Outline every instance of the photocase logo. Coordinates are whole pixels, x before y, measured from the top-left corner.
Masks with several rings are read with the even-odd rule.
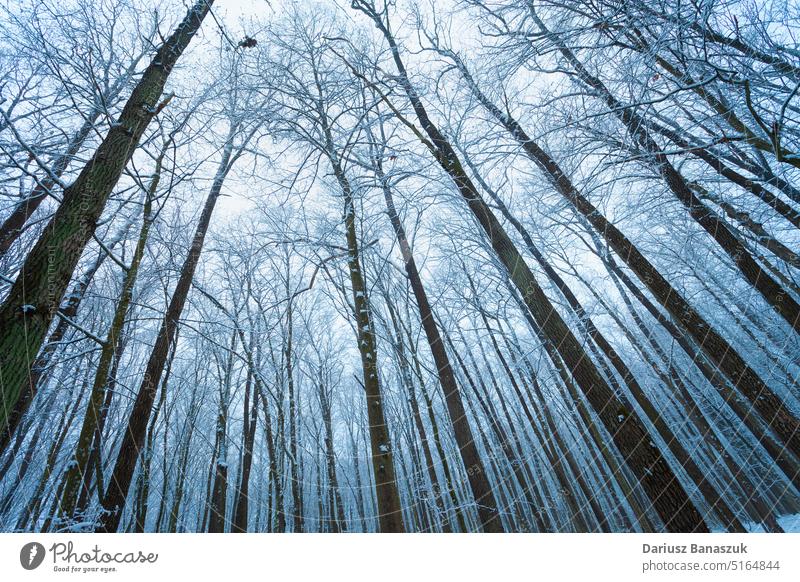
[[[41,565],[45,557],[45,549],[43,545],[37,542],[30,542],[23,546],[20,552],[20,562],[23,568],[27,570],[33,570]]]

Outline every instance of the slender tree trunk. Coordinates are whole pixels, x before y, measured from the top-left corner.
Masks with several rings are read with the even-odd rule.
[[[8,487],[5,495],[0,505],[0,516],[6,516],[11,506],[16,494],[20,492],[20,486],[32,465],[36,454],[40,452],[39,444],[56,403],[58,392],[54,390],[48,396],[47,401],[42,410],[36,416],[41,419],[36,426],[24,452],[19,460],[19,464],[15,467],[13,483]],[[6,461],[0,471],[0,480],[4,481],[9,474],[8,471],[13,464],[23,443],[26,431],[31,430],[33,423],[33,418],[24,431],[20,430]]]
[[[249,497],[249,488],[253,457],[253,451],[256,430],[258,405],[257,398],[253,395],[251,404],[249,404],[251,393],[252,371],[248,371],[248,375],[243,410],[243,417],[245,421],[243,432],[243,449],[241,463],[241,474],[238,489],[238,494],[231,528],[231,532],[248,532]]]
[[[173,496],[173,502],[170,509],[166,528],[161,530],[170,533],[174,533],[178,531],[179,515],[184,494],[185,494],[185,485],[187,474],[187,467],[191,444],[199,408],[194,399],[190,405],[184,425],[184,429],[181,433],[183,436],[184,445],[182,446],[178,463],[178,471]]]
[[[363,491],[361,475],[361,468],[359,460],[359,455],[357,443],[353,430],[352,425],[348,422],[348,432],[350,441],[351,455],[353,462],[353,470],[355,478],[355,493],[356,507],[355,514],[357,519],[360,524],[362,532],[367,532],[367,527],[365,515],[366,509]]]
[[[402,510],[393,463],[392,445],[386,420],[377,367],[377,357],[378,353],[369,300],[362,270],[352,187],[334,151],[332,135],[328,126],[324,123],[323,128],[326,135],[327,151],[336,178],[342,191],[344,202],[344,222],[348,253],[348,263],[358,344],[362,365],[364,389],[366,394],[371,451],[380,532],[404,532]]]
[[[238,330],[233,330],[223,374],[220,380],[219,401],[219,409],[217,417],[217,440],[219,444],[219,452],[216,459],[216,467],[209,512],[209,524],[208,529],[209,533],[222,533],[226,531],[228,477],[228,421],[231,377]]]
[[[324,426],[324,439],[326,462],[330,493],[331,513],[334,517],[334,531],[338,532],[343,531],[348,531],[347,523],[344,510],[344,506],[338,481],[335,456],[331,412],[331,407],[324,383],[320,379],[319,390],[319,394]]]
[[[411,375],[410,365],[406,352],[406,348],[398,321],[398,314],[388,290],[383,289],[383,298],[389,314],[394,332],[394,341],[392,342],[400,371],[400,379],[408,397],[409,413],[413,420],[413,425],[416,429],[425,465],[425,470],[429,479],[431,490],[426,490],[424,497],[432,496],[437,511],[442,521],[442,528],[444,532],[452,532],[442,499],[440,486],[426,431],[421,416],[418,401],[415,394],[414,381]],[[410,430],[405,432],[412,434],[408,438],[411,447],[415,446],[417,441]],[[420,496],[424,496],[421,491]]]
[[[302,532],[304,527],[303,518],[303,485],[299,471],[297,417],[297,407],[295,391],[294,371],[293,366],[294,362],[293,341],[293,303],[288,284],[289,273],[287,271],[287,293],[288,303],[287,307],[286,340],[284,353],[289,405],[288,419],[289,431],[289,462],[293,509],[293,532]]]
[[[426,378],[423,373],[417,348],[411,328],[404,323],[404,319],[395,316],[396,324],[404,330],[413,368],[421,394],[425,402],[428,420],[431,426],[433,439],[444,475],[444,486],[452,505],[458,527],[458,532],[469,532],[463,504],[459,499],[456,483],[452,473],[451,463],[445,450],[442,440],[441,432],[431,397],[426,387]],[[416,400],[416,395],[413,389],[410,395],[412,399]],[[443,494],[441,488],[436,493],[440,498]],[[386,304],[391,307],[391,302]],[[448,522],[453,521],[448,518]]]
[[[86,369],[76,395],[73,387],[67,402],[74,398],[73,404],[69,410],[64,413],[55,438],[44,463],[44,471],[37,490],[31,499],[18,523],[17,527],[21,528],[23,524],[30,520],[30,529],[35,529],[39,519],[42,507],[45,501],[43,493],[46,485],[55,472],[58,456],[71,426],[83,401],[82,397],[88,385],[88,373],[90,365]],[[54,514],[51,512],[46,515],[40,531],[44,532],[49,531],[54,520]],[[60,491],[56,488],[57,492],[54,501],[57,501],[57,496]],[[76,377],[80,369],[75,368]]]
[[[63,493],[59,509],[62,520],[70,518],[74,512],[79,495],[80,483],[84,482],[84,488],[88,487],[90,481],[87,469],[93,446],[102,449],[102,441],[100,431],[100,412],[106,396],[110,369],[115,356],[120,356],[123,330],[138,274],[139,267],[143,258],[149,234],[154,218],[152,214],[152,202],[160,180],[162,163],[166,152],[166,147],[157,160],[156,168],[147,193],[143,213],[143,221],[136,247],[130,265],[127,270],[118,302],[105,342],[102,347],[99,363],[96,371],[88,406],[77,442],[74,456],[64,476]]]
[[[389,217],[402,254],[406,271],[420,314],[421,321],[434,361],[460,455],[466,469],[471,490],[477,506],[479,518],[484,532],[503,532],[499,518],[497,504],[470,427],[467,418],[459,388],[437,326],[410,246],[403,226],[397,212],[388,179],[383,173],[381,161],[376,158],[375,163],[376,174],[380,180]]]
[[[157,386],[162,374],[167,356],[173,344],[178,324],[200,256],[208,227],[225,178],[231,166],[235,128],[232,127],[222,158],[195,232],[189,253],[186,258],[147,365],[143,380],[136,395],[116,463],[103,500],[105,512],[98,530],[104,532],[115,532],[118,526],[144,437],[147,422],[151,412]]]
[[[210,520],[212,503],[213,489],[215,483],[215,479],[217,464],[217,458],[219,451],[219,433],[215,431],[215,439],[211,459],[206,476],[205,485],[206,483],[204,502],[201,507],[202,509],[202,524],[198,527],[198,531],[203,532],[208,531],[208,527]]]
[[[266,397],[265,391],[261,385],[257,374],[255,378],[257,392],[260,397],[264,416],[265,434],[269,458],[269,481],[274,488],[274,503],[277,520],[277,530],[280,534],[286,532],[286,522],[283,497],[282,476],[278,469],[277,454],[273,435],[271,418],[268,401]],[[271,515],[269,517],[269,531],[273,531],[273,519]]]

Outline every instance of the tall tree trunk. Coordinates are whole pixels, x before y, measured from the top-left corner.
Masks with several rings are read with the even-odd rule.
[[[232,532],[248,532],[249,497],[249,487],[253,456],[253,451],[257,421],[258,402],[254,393],[250,404],[251,397],[252,371],[248,370],[248,375],[243,406],[243,415],[244,421],[241,466],[241,472],[231,529]]]
[[[137,279],[139,267],[143,258],[149,234],[154,218],[152,204],[160,181],[162,164],[166,151],[165,147],[156,162],[155,171],[148,188],[144,205],[142,226],[130,265],[126,271],[120,295],[105,342],[102,347],[98,366],[96,371],[88,406],[72,460],[64,476],[63,494],[59,508],[61,519],[68,519],[73,515],[80,492],[79,486],[82,480],[86,489],[90,481],[87,469],[93,446],[101,450],[102,442],[100,431],[100,415],[106,395],[110,369],[114,360],[121,352],[123,329]]]
[[[447,533],[452,531],[442,499],[442,489],[436,471],[426,430],[422,421],[418,402],[412,377],[405,344],[398,320],[398,314],[388,290],[383,289],[383,297],[394,331],[394,341],[392,342],[400,371],[401,382],[408,396],[409,414],[413,419],[413,424],[416,430],[431,488],[424,493],[420,493],[421,497],[426,498],[432,496],[437,511],[442,521],[442,530]],[[411,446],[416,444],[416,437],[408,436]],[[406,432],[414,435],[413,431],[410,430]]]
[[[288,419],[289,433],[289,460],[293,510],[293,532],[302,532],[304,527],[303,518],[303,485],[299,470],[297,418],[297,407],[293,366],[294,362],[293,341],[293,299],[290,295],[290,291],[288,286],[289,276],[287,263],[287,286],[286,290],[288,302],[287,307],[286,340],[284,353],[289,405]]]
[[[488,533],[503,532],[500,521],[497,504],[468,422],[459,387],[442,340],[409,243],[403,226],[397,212],[388,178],[384,175],[380,159],[376,155],[375,170],[380,181],[389,217],[403,257],[405,269],[420,313],[421,322],[432,354],[443,393],[453,431],[462,461],[466,469],[471,490],[478,510],[479,520],[484,531]]]
[[[235,328],[231,336],[230,346],[227,351],[227,358],[220,381],[219,398],[219,409],[217,417],[217,438],[219,445],[219,452],[216,459],[216,467],[209,512],[209,524],[208,529],[209,533],[222,533],[226,531],[228,476],[228,423],[230,392],[234,355],[238,334]]]
[[[395,475],[392,446],[385,415],[377,366],[378,353],[375,332],[373,326],[367,287],[364,281],[356,223],[354,196],[353,190],[336,154],[330,129],[324,119],[323,128],[326,139],[326,152],[343,195],[344,209],[343,217],[348,253],[348,264],[358,345],[362,365],[364,390],[366,395],[372,463],[380,531],[384,533],[403,532],[402,508]]]
[[[789,450],[796,455],[800,454],[800,422],[729,343],[718,333],[711,326],[658,271],[625,235],[605,218],[578,190],[558,165],[524,130],[515,119],[499,110],[480,90],[462,63],[459,68],[477,99],[517,140],[526,153],[544,172],[554,186],[608,243],[618,256],[622,258],[659,301],[705,353],[748,399],[769,425],[789,446]],[[770,445],[772,438],[764,434],[764,440],[772,456],[791,478],[795,476],[791,454],[778,444]],[[742,418],[747,423],[751,412],[746,412]],[[757,431],[756,435],[761,437],[764,431]]]
[[[330,511],[334,518],[333,523],[335,532],[348,531],[343,502],[337,476],[335,451],[333,443],[334,439],[331,414],[331,405],[324,382],[320,378],[319,385],[319,395],[324,427],[324,439],[326,463],[329,484],[330,500]]]
[[[40,238],[27,257],[20,273],[0,309],[0,373],[4,382],[0,412],[0,430],[4,430],[8,422],[8,411],[13,409],[25,388],[31,364],[39,351],[80,257],[93,234],[111,192],[136,148],[149,123],[167,102],[159,103],[167,79],[175,64],[201,25],[214,0],[198,0],[175,31],[159,49],[128,100],[119,118],[74,182],[64,190],[62,203]]]
[[[443,472],[445,490],[449,496],[458,527],[458,531],[465,533],[469,531],[465,514],[465,507],[459,499],[456,482],[453,476],[453,468],[443,445],[441,431],[434,408],[432,398],[426,387],[426,378],[423,373],[418,352],[410,326],[404,324],[404,320],[398,317],[397,324],[404,329],[413,368],[421,394],[425,403],[428,420],[432,429],[432,437]],[[412,392],[411,397],[416,401],[416,394]],[[443,493],[441,490],[437,492],[440,497]],[[487,481],[490,475],[487,471]]]
[[[259,376],[255,376],[257,392],[261,400],[264,415],[265,435],[267,445],[269,460],[269,482],[274,489],[274,503],[277,520],[277,532],[282,533],[286,533],[286,520],[284,508],[282,480],[282,476],[278,469],[277,454],[273,434],[271,416],[269,410],[269,404],[265,393],[265,389],[261,386]],[[273,531],[274,524],[272,515],[269,515],[269,532]]]
[[[105,512],[97,530],[104,532],[115,532],[118,526],[144,437],[147,423],[151,412],[157,386],[162,374],[167,356],[173,344],[177,328],[200,256],[208,227],[225,178],[231,167],[233,148],[233,139],[236,129],[232,127],[221,161],[195,231],[189,252],[182,267],[178,281],[161,325],[140,386],[136,395],[114,469],[103,499]]]
[[[481,198],[476,188],[467,175],[453,148],[431,120],[409,79],[397,45],[384,20],[361,0],[354,0],[353,4],[367,14],[383,34],[390,47],[399,74],[398,79],[430,141],[419,135],[428,145],[437,161],[453,180],[475,218],[487,235],[495,252],[522,294],[524,302],[550,342],[558,348],[573,377],[584,393],[635,475],[640,480],[654,507],[661,517],[668,531],[706,531],[707,527],[700,513],[694,505],[659,450],[650,446],[646,431],[634,411],[624,405],[608,386],[585,352],[582,346],[550,302],[536,281],[532,273],[492,211]]]

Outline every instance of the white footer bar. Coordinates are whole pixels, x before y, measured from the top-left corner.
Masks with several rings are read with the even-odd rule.
[[[611,580],[618,582],[629,580],[800,580],[800,534],[594,534],[510,534],[488,535],[403,534],[395,535],[355,534],[215,534],[139,534],[0,534],[0,578],[11,581],[100,579],[109,581],[212,580],[223,582],[242,580],[306,580],[387,582],[417,580],[491,581],[560,580]]]

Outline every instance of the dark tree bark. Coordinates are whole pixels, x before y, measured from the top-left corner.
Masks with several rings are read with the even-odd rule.
[[[243,407],[243,417],[244,421],[240,476],[231,528],[231,532],[248,532],[249,488],[253,457],[253,450],[255,439],[257,421],[258,401],[254,394],[251,405],[252,371],[248,369],[248,374]]]
[[[93,234],[111,192],[132,155],[151,120],[167,102],[159,103],[167,78],[178,60],[201,25],[214,0],[199,0],[176,30],[159,49],[128,100],[119,118],[74,182],[64,190],[62,203],[35,246],[28,255],[17,279],[0,309],[0,373],[4,382],[0,412],[0,431],[8,425],[8,411],[13,409],[25,388],[30,367],[41,346],[80,257]]]
[[[297,414],[297,405],[295,392],[293,338],[293,302],[288,285],[289,275],[287,271],[287,295],[288,301],[286,317],[286,330],[285,347],[283,355],[285,361],[286,379],[288,391],[289,409],[288,415],[289,435],[289,458],[290,474],[293,508],[293,532],[302,532],[304,527],[303,510],[303,485],[299,470],[298,447]]]
[[[409,79],[397,45],[382,16],[366,1],[355,0],[352,5],[368,15],[383,34],[390,48],[398,73],[398,80],[410,102],[421,125],[430,140],[428,146],[436,160],[453,180],[471,212],[488,237],[494,250],[522,295],[524,302],[550,342],[557,347],[575,380],[613,438],[615,444],[647,492],[654,507],[661,517],[668,531],[706,531],[707,527],[701,515],[688,496],[659,450],[649,446],[646,431],[634,412],[619,400],[597,370],[579,342],[545,295],[532,273],[492,211],[481,198],[476,188],[467,175],[453,148],[431,120]]]
[[[421,321],[434,361],[460,455],[466,469],[471,490],[477,506],[479,518],[484,532],[490,533],[503,532],[499,518],[497,504],[468,422],[459,387],[443,343],[409,243],[395,206],[390,184],[383,172],[381,160],[376,155],[375,170],[381,185],[389,217],[403,257],[405,269],[420,313]]]
[[[729,343],[718,333],[709,324],[658,271],[628,238],[604,217],[590,201],[582,195],[552,157],[530,138],[518,122],[508,114],[500,111],[481,91],[459,59],[459,67],[471,89],[481,103],[511,134],[520,144],[524,151],[545,174],[554,186],[607,242],[616,253],[627,264],[680,325],[697,343],[706,354],[748,399],[769,425],[784,441],[789,447],[789,452],[780,446],[770,447],[770,452],[791,478],[796,478],[791,459],[786,458],[792,454],[800,455],[800,422]],[[747,412],[742,418],[746,422],[751,413]],[[764,431],[757,431],[757,437]]]
[[[344,510],[344,505],[338,480],[336,466],[336,460],[333,442],[333,432],[330,400],[327,393],[327,388],[321,377],[319,383],[319,395],[324,427],[324,440],[326,467],[329,485],[330,511],[333,516],[333,532],[349,531]]]
[[[332,134],[326,118],[322,119],[322,128],[325,135],[326,153],[343,195],[344,208],[343,217],[348,253],[348,264],[352,295],[355,325],[362,365],[364,390],[366,394],[372,462],[378,508],[378,516],[381,532],[404,532],[402,509],[394,470],[392,446],[385,415],[377,366],[378,353],[367,287],[364,279],[356,223],[354,192],[335,151]]]
[[[765,300],[796,332],[800,333],[800,305],[771,277],[762,268],[730,228],[703,204],[692,191],[684,178],[672,164],[667,156],[647,132],[647,124],[631,107],[627,107],[612,94],[600,79],[590,73],[572,51],[564,43],[558,35],[550,31],[538,17],[531,3],[530,15],[542,33],[556,48],[575,71],[580,79],[600,98],[627,129],[642,149],[649,154],[652,162],[674,195],[686,208],[691,216],[718,244],[740,271],[743,277],[762,295]],[[800,439],[800,432],[795,424],[795,437]]]
[[[217,418],[217,441],[219,445],[219,451],[216,458],[216,466],[214,472],[214,482],[210,501],[208,533],[225,533],[227,526],[228,456],[228,422],[231,378],[233,366],[234,354],[238,337],[236,328],[232,334],[224,365],[221,370],[219,393],[219,408]]]
[[[97,531],[112,532],[117,530],[133,474],[143,442],[147,422],[151,412],[157,386],[162,374],[168,353],[173,346],[178,325],[201,253],[214,208],[219,197],[224,180],[230,170],[233,159],[233,136],[236,131],[232,128],[222,159],[196,228],[189,252],[184,262],[179,278],[160,328],[145,371],[144,377],[136,395],[113,472],[103,499],[104,513]]]
[[[160,181],[162,165],[167,150],[165,146],[156,162],[156,167],[147,192],[143,211],[142,224],[134,253],[124,278],[121,292],[104,345],[103,345],[90,396],[89,403],[78,439],[73,460],[64,476],[63,493],[59,509],[62,519],[69,519],[75,511],[77,501],[81,493],[79,484],[83,481],[83,490],[88,488],[91,473],[87,470],[93,447],[100,450],[102,442],[100,427],[100,415],[106,396],[110,370],[113,362],[118,360],[121,353],[123,329],[139,271],[154,218],[152,204]]]

